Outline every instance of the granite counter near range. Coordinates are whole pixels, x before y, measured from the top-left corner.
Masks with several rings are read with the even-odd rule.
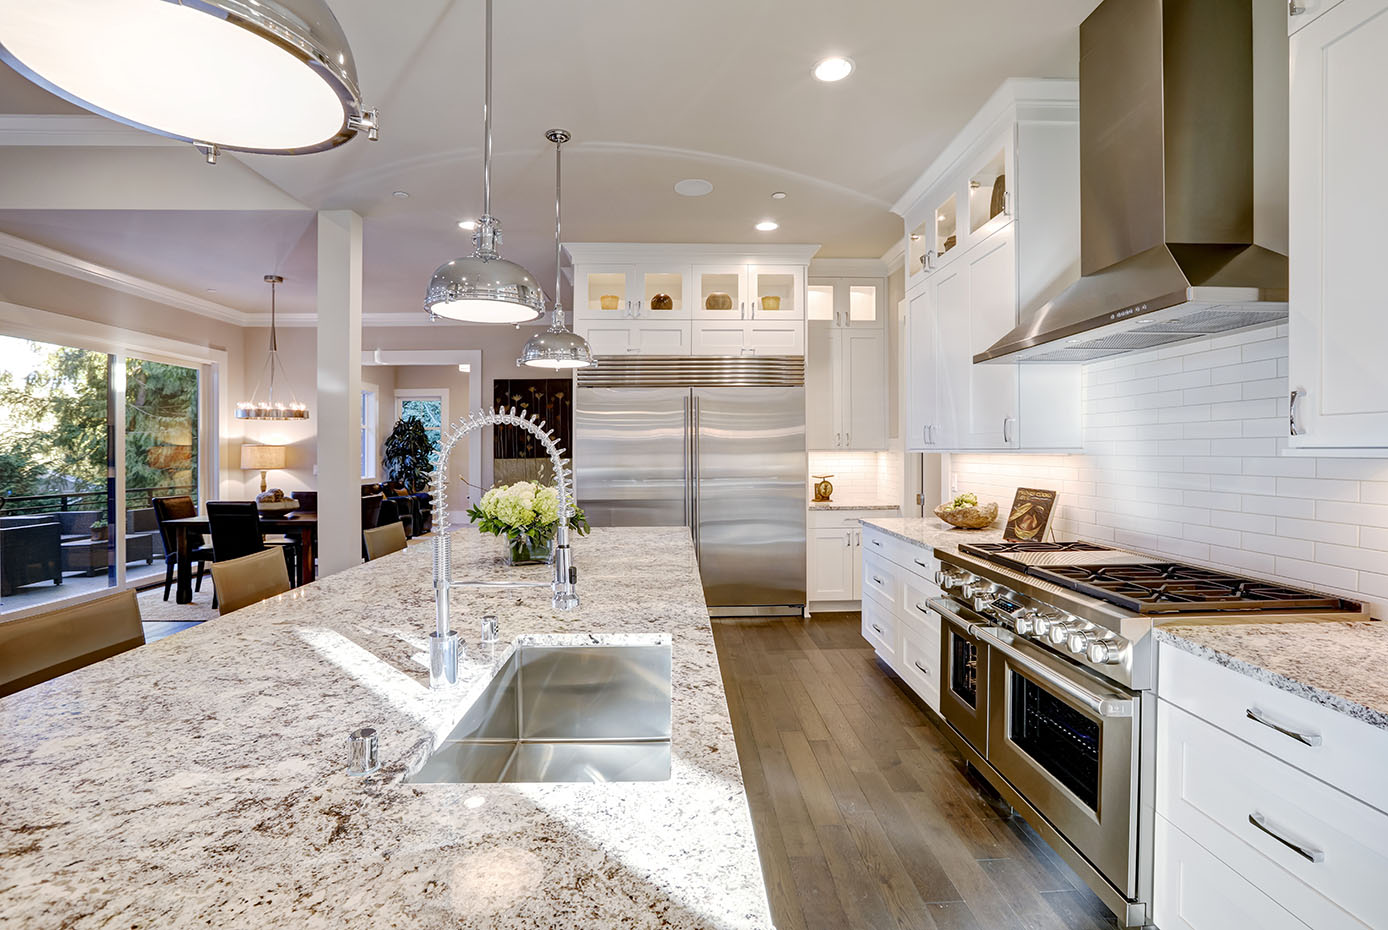
[[[1175,624],[1158,625],[1155,637],[1162,642],[1375,726],[1388,730],[1388,684],[1384,670],[1388,665],[1388,624],[1377,622],[1286,622]]]
[[[161,927],[347,928],[770,927],[767,900],[693,546],[685,529],[601,529],[574,543],[583,606],[567,614],[550,609],[547,588],[455,592],[454,618],[469,651],[457,690],[428,689],[427,636],[434,623],[429,545],[416,546],[0,700],[6,751],[0,757],[0,927]],[[400,780],[455,723],[522,635],[585,641],[672,643],[672,775],[669,781],[619,784],[421,785]],[[505,569],[497,542],[466,529],[454,539],[455,578],[547,578],[549,568]],[[382,773],[364,780],[346,776],[346,734],[365,724],[380,731]],[[478,617],[496,614],[504,645],[488,652],[479,644]]]
[[[919,517],[888,517],[865,519],[861,521],[864,526],[872,527],[902,540],[928,549],[938,547],[954,550],[960,543],[996,542],[1002,540],[1003,526],[999,524],[981,530],[968,530],[956,528],[932,516]]]

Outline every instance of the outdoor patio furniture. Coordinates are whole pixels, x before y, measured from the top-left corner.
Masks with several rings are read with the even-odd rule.
[[[47,516],[57,520],[61,527],[64,540],[91,538],[91,528],[97,519],[105,516],[105,510],[85,510],[83,511],[59,511]]]
[[[127,534],[146,533],[151,534],[154,558],[163,558],[165,554],[165,549],[162,543],[162,537],[159,530],[157,516],[152,506],[147,508],[127,509]]]
[[[55,586],[62,583],[61,527],[58,522],[44,516],[0,518],[0,596],[9,596],[18,588],[43,581],[51,581]]]
[[[92,576],[106,572],[109,565],[110,547],[107,540],[93,540],[89,538],[62,542],[62,552],[63,572],[68,573],[80,572],[87,576]],[[155,533],[127,533],[126,540],[126,554],[127,564],[143,561],[146,565],[153,562]]]
[[[144,644],[144,636],[137,598],[134,590],[126,590],[62,609],[0,624],[0,696],[7,695]],[[58,523],[51,523],[53,539],[57,539]]]

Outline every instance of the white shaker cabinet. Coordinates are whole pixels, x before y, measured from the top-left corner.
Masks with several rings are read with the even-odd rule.
[[[888,449],[888,400],[886,334],[884,323],[885,279],[813,278],[810,283],[806,375],[808,409],[807,442],[810,449],[848,449],[878,451]]]
[[[810,530],[809,543],[810,580],[808,597],[811,603],[820,602],[855,601],[861,597],[861,584],[859,552],[860,530],[846,526],[833,527],[815,527]]]
[[[1388,0],[1340,0],[1314,17],[1314,9],[1290,18],[1307,20],[1290,38],[1289,344],[1290,446],[1308,448],[1388,448],[1388,314],[1383,310],[1382,282],[1383,249],[1382,218],[1388,211],[1388,188],[1376,181],[1388,143],[1388,110],[1383,107],[1382,92],[1388,85]]]

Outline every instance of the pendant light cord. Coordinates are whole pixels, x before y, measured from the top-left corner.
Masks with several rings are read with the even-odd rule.
[[[561,263],[561,156],[562,140],[557,134],[554,139],[556,152],[556,215],[555,238],[556,271],[552,330],[559,331],[563,326],[563,311],[561,299],[561,284],[562,280]]]
[[[493,6],[492,0],[485,0],[485,63],[484,118],[484,204],[483,215],[490,218],[490,194],[492,142],[491,124],[492,108],[492,58]]]

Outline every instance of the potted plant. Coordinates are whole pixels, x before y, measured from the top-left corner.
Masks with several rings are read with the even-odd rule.
[[[416,417],[407,417],[398,421],[383,444],[384,464],[390,480],[402,484],[412,493],[422,490],[427,486],[430,475],[434,467],[430,457],[436,451],[420,419]]]
[[[508,486],[494,487],[486,492],[478,503],[468,510],[467,515],[481,531],[507,537],[507,561],[514,565],[549,563],[553,560],[553,549],[559,521],[559,498],[556,488],[524,480]],[[590,528],[583,511],[575,506],[567,525],[580,535],[586,535]]]
[[[105,516],[99,516],[93,522],[90,527],[90,533],[92,541],[104,541],[108,540],[109,528],[108,521]]]

